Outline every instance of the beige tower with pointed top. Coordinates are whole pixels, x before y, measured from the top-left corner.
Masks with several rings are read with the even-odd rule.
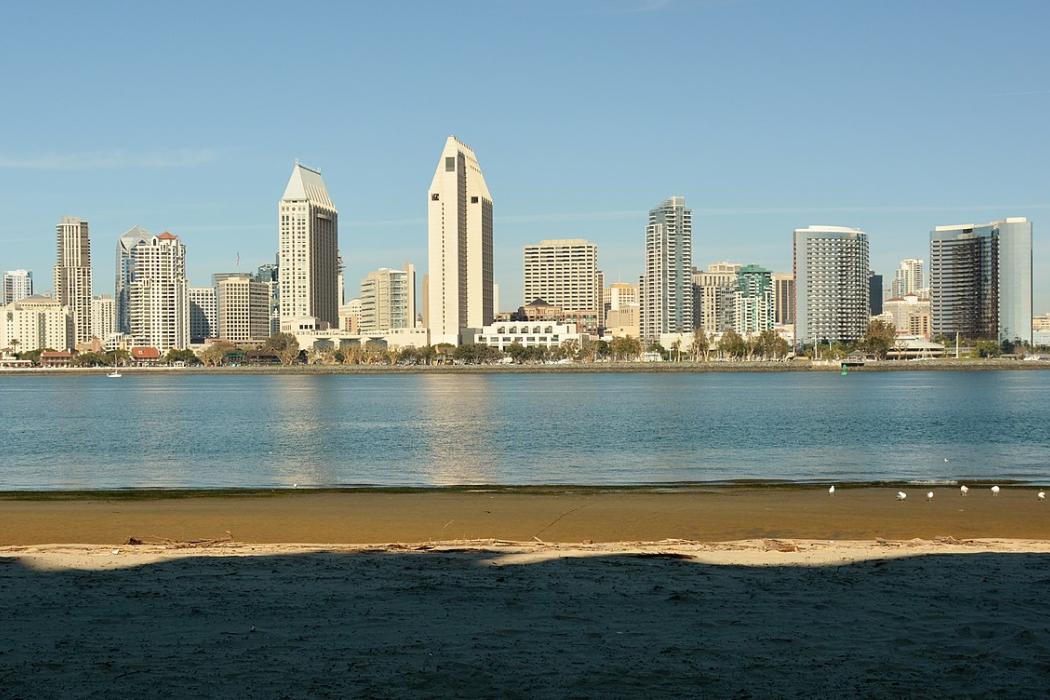
[[[320,172],[296,163],[279,204],[279,267],[280,325],[283,332],[294,332],[301,329],[318,330],[337,327],[339,310],[338,287],[338,212],[331,200]]]
[[[494,317],[493,262],[493,203],[475,154],[468,146],[451,136],[446,141],[428,193],[428,237],[429,259],[426,319],[433,344],[446,343],[458,344],[462,330],[466,328],[480,328],[491,323]]]

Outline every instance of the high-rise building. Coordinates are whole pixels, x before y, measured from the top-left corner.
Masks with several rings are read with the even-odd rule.
[[[185,247],[175,234],[164,232],[145,242],[137,244],[131,249],[133,272],[133,278],[128,290],[130,330],[136,346],[156,347],[162,354],[171,349],[185,349],[190,341],[190,320],[188,287],[185,270]]]
[[[524,304],[540,299],[565,311],[568,317],[574,317],[582,331],[594,334],[603,323],[602,287],[597,263],[598,249],[597,244],[581,239],[554,239],[524,246]]]
[[[877,316],[883,314],[883,276],[877,274],[873,271],[869,271],[868,277],[869,313],[870,316]]]
[[[280,316],[282,330],[292,331],[304,324],[320,329],[336,326],[338,321],[338,213],[330,197],[320,173],[296,163],[278,207],[279,217]]]
[[[270,292],[270,329],[271,335],[280,330],[279,277],[279,267],[276,262],[272,264],[265,264],[258,267],[254,280],[266,284]]]
[[[754,335],[773,328],[775,319],[772,277],[771,271],[755,265],[747,265],[740,268],[737,274],[737,286],[734,298],[734,331],[745,336]]]
[[[21,300],[33,295],[33,283],[32,272],[23,269],[19,269],[5,272],[3,276],[3,296],[2,300],[4,305]]]
[[[779,325],[791,325],[795,323],[794,314],[795,284],[794,274],[788,273],[773,273],[772,280],[774,291],[774,305],[775,323]]]
[[[733,327],[735,319],[735,295],[738,282],[737,277],[742,265],[737,263],[722,262],[709,265],[706,272],[695,269],[691,272],[694,298],[694,317],[695,325],[706,333],[721,333]]]
[[[867,329],[870,311],[868,294],[869,254],[867,233],[856,229],[833,226],[812,226],[794,231],[793,261],[796,284],[795,317],[795,336],[797,345],[840,341],[851,342],[863,337]]]
[[[115,301],[113,297],[108,295],[97,295],[92,297],[91,306],[91,333],[93,337],[103,342],[116,332],[116,318]]]
[[[190,342],[196,344],[203,343],[206,339],[218,337],[218,305],[216,287],[209,286],[207,287],[189,287]]]
[[[685,197],[675,196],[666,200],[650,211],[645,234],[645,271],[641,278],[640,291],[640,332],[643,340],[657,342],[661,334],[689,332],[694,331],[692,269],[692,221],[691,210],[686,208]]]
[[[988,339],[1032,342],[1032,224],[1024,217],[1015,217],[980,225],[937,226],[930,234],[930,287],[932,314],[932,332],[934,336],[951,338],[958,334],[967,339]]]
[[[358,332],[367,334],[383,332],[394,329],[414,327],[415,311],[415,266],[407,265],[405,270],[397,270],[382,268],[368,273],[361,283],[360,290],[360,311]]]
[[[428,192],[428,306],[427,319],[433,344],[446,343],[458,344],[461,331],[466,328],[479,328],[489,325],[494,318],[493,279],[493,202],[474,151],[451,135],[446,142]]]
[[[345,268],[341,253],[337,254],[337,299],[339,307],[345,303]]]
[[[117,333],[130,334],[130,319],[129,290],[134,277],[133,262],[131,251],[133,247],[141,243],[146,243],[152,236],[149,231],[139,226],[134,226],[122,235],[118,240],[116,254],[116,269],[114,293],[116,312]]]
[[[895,271],[891,286],[890,293],[892,297],[901,297],[911,294],[919,294],[920,290],[924,288],[924,261],[920,259],[905,259],[900,262],[899,268]]]
[[[75,322],[71,309],[53,298],[44,296],[32,296],[6,305],[0,309],[0,349],[9,349],[13,352],[27,352],[47,349],[59,351],[73,350],[75,343]]]
[[[216,286],[217,316],[217,336],[231,342],[265,341],[270,335],[269,309],[270,291],[266,284],[254,281],[249,275],[223,278]]]
[[[78,218],[69,216],[63,218],[56,227],[57,249],[57,258],[54,270],[54,298],[63,306],[68,306],[74,318],[75,334],[76,342],[89,341],[91,337],[91,311],[92,281],[89,228],[88,222]]]

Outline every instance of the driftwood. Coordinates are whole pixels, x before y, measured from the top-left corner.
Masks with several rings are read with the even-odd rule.
[[[124,544],[129,545],[160,545],[165,547],[174,549],[191,548],[204,548],[224,545],[233,543],[233,539],[230,532],[226,530],[225,537],[217,539],[175,540],[168,538],[151,536],[135,537],[129,537]]]

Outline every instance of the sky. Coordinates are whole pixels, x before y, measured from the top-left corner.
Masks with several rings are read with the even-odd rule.
[[[1050,3],[1040,0],[957,1],[939,0],[639,0],[499,2],[221,2],[138,3],[101,1],[9,3],[0,27],[0,269],[33,269],[37,291],[49,290],[55,255],[55,224],[66,214],[91,222],[95,292],[112,294],[116,238],[131,226],[176,233],[186,242],[190,283],[207,285],[212,271],[250,270],[273,259],[277,245],[277,204],[296,159],[321,171],[340,214],[340,239],[350,297],[366,272],[379,267],[426,266],[426,193],[445,140],[452,133],[475,149],[494,200],[495,274],[503,310],[522,304],[522,245],[548,238],[586,238],[597,243],[606,281],[636,281],[642,267],[646,212],[668,196],[683,195],[694,213],[694,263],[701,267],[724,259],[790,271],[792,229],[818,223],[859,227],[869,234],[872,268],[889,279],[901,258],[927,258],[931,227],[1026,215],[1034,224],[1035,312],[1050,312],[1050,257],[1043,242],[1050,215]]]

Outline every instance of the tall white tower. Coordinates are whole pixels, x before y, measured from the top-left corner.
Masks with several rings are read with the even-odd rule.
[[[92,283],[89,230],[88,222],[78,218],[66,216],[56,226],[57,258],[54,270],[54,297],[61,305],[69,307],[73,316],[76,342],[89,341],[91,337],[91,311]]]
[[[427,318],[432,344],[447,343],[458,344],[461,330],[465,328],[479,328],[492,322],[494,314],[493,265],[493,202],[474,152],[451,135],[446,142],[429,190],[428,203],[428,219],[429,277],[427,299],[428,307]]]
[[[338,213],[330,198],[321,173],[296,163],[279,204],[279,286],[281,330],[287,332],[293,331],[305,324],[320,329],[338,326],[338,271],[339,267],[338,240]]]

